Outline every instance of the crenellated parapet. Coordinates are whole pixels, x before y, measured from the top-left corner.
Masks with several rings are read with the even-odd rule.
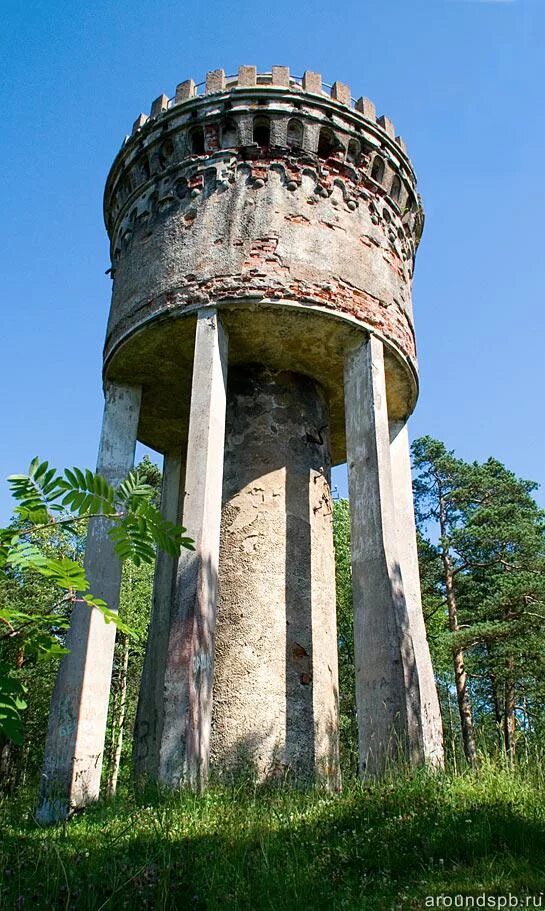
[[[226,76],[222,70],[212,70],[201,85],[189,80],[180,83],[173,98],[161,94],[152,104],[150,115],[141,114],[116,159],[109,176],[105,197],[105,220],[112,240],[113,267],[117,251],[135,219],[145,216],[167,196],[179,197],[185,186],[195,197],[204,185],[207,173],[207,192],[225,189],[237,164],[262,162],[262,170],[283,161],[288,192],[298,188],[303,173],[313,174],[316,195],[329,196],[335,183],[341,184],[348,208],[354,210],[360,205],[376,205],[375,218],[399,222],[398,230],[404,234],[404,244],[413,258],[421,233],[423,214],[416,188],[416,178],[402,141],[389,118],[376,115],[375,105],[366,98],[352,99],[349,87],[339,81],[328,87],[319,74],[308,71],[300,78],[291,76],[287,67],[273,67],[271,73],[257,74],[255,67],[243,66],[236,76]]]
[[[174,96],[170,98],[164,94],[155,99],[151,106],[150,115],[142,113],[133,125],[133,134],[144,126],[147,121],[180,104],[192,101],[196,98],[221,92],[245,89],[259,89],[264,87],[279,90],[312,94],[328,98],[347,107],[353,108],[368,120],[378,123],[391,138],[405,151],[404,139],[395,135],[395,129],[391,120],[384,115],[377,118],[375,104],[365,97],[353,98],[349,86],[338,81],[330,85],[322,81],[321,75],[312,71],[306,71],[301,78],[291,75],[288,66],[273,66],[270,73],[258,74],[255,66],[241,66],[237,75],[226,76],[222,68],[208,72],[205,82],[197,83],[190,79],[183,81],[178,85]]]

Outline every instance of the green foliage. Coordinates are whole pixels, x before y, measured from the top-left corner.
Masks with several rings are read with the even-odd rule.
[[[21,714],[27,706],[25,699],[26,692],[23,684],[13,669],[5,662],[0,662],[0,730],[14,742],[18,744],[22,743]]]
[[[356,775],[358,767],[358,738],[355,697],[354,644],[350,536],[350,515],[348,499],[339,499],[333,503],[333,532],[335,552],[336,580],[336,597],[339,673],[339,712],[341,763],[343,774]]]
[[[165,520],[151,500],[156,490],[144,480],[139,470],[134,471],[115,489],[103,477],[88,470],[83,471],[78,468],[66,469],[63,476],[57,474],[56,470],[35,458],[30,466],[28,475],[13,475],[8,479],[14,498],[19,502],[14,512],[20,521],[30,523],[30,529],[24,525],[16,529],[3,529],[0,535],[0,565],[10,562],[54,577],[57,571],[59,588],[68,588],[61,573],[70,570],[69,561],[64,561],[62,568],[55,568],[50,558],[42,559],[37,549],[27,543],[28,537],[46,525],[57,524],[73,524],[79,521],[101,516],[111,519],[113,524],[108,532],[112,538],[118,556],[123,560],[129,558],[137,565],[141,562],[152,562],[155,555],[154,546],[159,546],[175,557],[182,546],[191,548],[192,542],[184,534],[184,529]],[[76,588],[86,588],[81,575],[76,581]]]
[[[77,537],[89,521],[105,523],[120,561],[130,560],[135,566],[154,561],[157,546],[176,557],[182,547],[193,548],[183,528],[165,520],[157,507],[157,485],[148,484],[148,478],[157,483],[156,467],[146,463],[144,471],[134,470],[116,489],[100,475],[75,467],[60,474],[46,462],[34,458],[26,475],[13,475],[8,479],[16,504],[13,520],[9,527],[0,530],[0,583],[23,586],[37,576],[47,580],[56,595],[36,609],[29,611],[21,608],[19,591],[15,603],[9,599],[0,601],[1,644],[15,646],[26,659],[56,658],[65,652],[61,641],[62,633],[68,625],[68,606],[81,603],[99,611],[107,622],[113,622],[127,634],[133,632],[126,622],[101,599],[91,593],[80,554],[58,553],[59,545],[69,537]],[[0,734],[16,740],[21,740],[21,711],[24,706],[22,683],[17,690],[17,674],[8,663],[8,671],[0,671]]]
[[[138,469],[141,479],[154,491],[150,501],[159,508],[160,504],[162,480],[162,473],[159,467],[150,459],[149,455],[145,454],[138,465]]]
[[[394,774],[379,783],[346,783],[342,794],[331,795],[317,790],[215,788],[198,797],[184,791],[166,796],[149,793],[139,800],[128,788],[120,791],[116,800],[89,809],[66,825],[41,830],[33,821],[34,793],[0,805],[0,824],[4,832],[0,848],[0,905],[5,908],[62,909],[81,911],[136,908],[250,911],[257,908],[302,911],[419,911],[428,895],[542,893],[545,870],[545,792],[542,778],[531,768],[510,769],[485,763],[478,774]]]

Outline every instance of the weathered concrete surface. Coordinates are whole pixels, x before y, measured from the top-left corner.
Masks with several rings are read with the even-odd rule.
[[[66,645],[70,651],[61,662],[52,698],[37,819],[43,824],[65,818],[72,809],[82,806],[98,798],[102,765],[116,628],[113,623],[107,624],[99,611],[79,602],[74,608]],[[133,466],[141,396],[141,389],[107,384],[105,391],[105,408],[96,470],[115,486],[122,482]],[[89,524],[85,557],[85,569],[90,593],[105,600],[111,610],[117,610],[121,578],[121,565],[108,534],[109,521],[94,518]]]
[[[147,780],[156,781],[158,773],[159,753],[163,727],[163,691],[168,652],[168,642],[171,610],[177,561],[160,549],[157,556],[155,569],[152,610],[133,736],[133,777],[137,783],[144,784]],[[185,468],[180,453],[164,456],[161,501],[161,510],[163,517],[174,524],[181,521]]]
[[[356,675],[356,695],[359,735],[360,769],[362,773],[380,774],[398,757],[406,757],[414,764],[424,760],[423,733],[419,710],[421,702],[417,663],[401,576],[391,466],[382,341],[372,336],[347,356],[345,383],[349,489],[351,513],[352,578],[354,606],[354,632]]]
[[[421,721],[424,758],[431,765],[443,765],[444,759],[441,713],[427,638],[422,606],[418,559],[408,431],[406,422],[390,422],[390,455],[395,509],[397,550],[400,566],[418,677],[420,702],[419,714]]]
[[[330,460],[327,405],[317,385],[307,377],[248,365],[229,372],[220,569],[220,587],[214,692],[212,764],[218,775],[244,770],[260,779],[291,774],[300,781],[320,780],[331,786],[338,785],[338,697],[334,562],[329,474]]]
[[[195,543],[195,552],[182,551],[178,563],[168,639],[168,651],[164,682],[164,712],[158,764],[158,780],[173,788],[183,782],[199,790],[206,783],[208,772],[213,681],[216,614],[226,400],[227,342],[216,311],[210,308],[199,312],[196,330],[188,446],[186,460],[183,523]]]

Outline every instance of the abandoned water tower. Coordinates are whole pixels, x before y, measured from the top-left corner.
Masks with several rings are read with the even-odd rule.
[[[338,786],[337,644],[330,466],[348,461],[360,768],[376,775],[400,753],[414,763],[442,761],[441,721],[421,608],[406,422],[418,395],[411,294],[412,271],[423,220],[414,171],[391,121],[363,97],[353,103],[348,86],[336,81],[329,89],[315,72],[296,79],[285,66],[263,75],[244,65],[234,77],[212,70],[202,86],[183,81],[172,99],[161,95],[135,124],[113,164],[105,189],[105,219],[111,242],[113,294],[104,354],[105,414],[97,469],[115,484],[131,470],[137,439],[164,454],[162,508],[166,517],[183,522],[196,544],[195,552],[183,551],[177,563],[160,552],[157,560],[152,616],[134,737],[134,774],[170,786],[204,787],[210,770],[220,775],[249,764],[259,780],[288,772],[297,779]],[[98,796],[115,633],[96,611],[77,606],[52,701],[40,812],[46,822]],[[86,564],[91,589],[115,608],[119,597],[120,567],[100,521],[89,531]]]

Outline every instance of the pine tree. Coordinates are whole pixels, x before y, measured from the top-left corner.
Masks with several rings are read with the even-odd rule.
[[[446,614],[465,754],[470,765],[476,762],[475,719],[486,733],[489,719],[507,757],[514,760],[518,732],[532,733],[540,727],[545,635],[545,515],[534,500],[535,483],[519,479],[495,458],[469,464],[455,457],[443,444],[426,436],[413,444],[417,514],[422,540],[420,549],[423,577],[432,593],[428,621]]]

